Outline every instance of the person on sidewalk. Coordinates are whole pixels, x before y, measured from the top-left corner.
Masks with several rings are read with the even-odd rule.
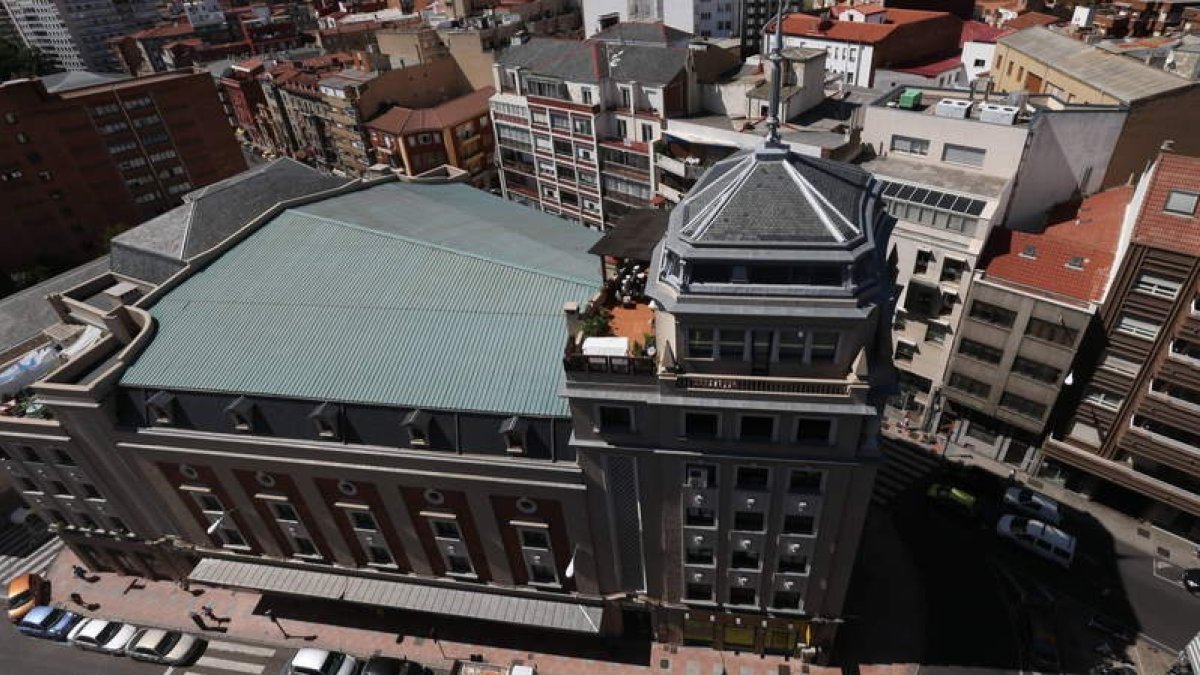
[[[72,572],[74,577],[81,580],[86,580],[88,576],[87,569],[80,565],[76,564],[72,566]]]

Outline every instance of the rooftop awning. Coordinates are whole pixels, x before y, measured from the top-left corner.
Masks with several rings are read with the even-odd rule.
[[[598,634],[604,608],[570,601],[562,601],[507,595],[463,588],[452,588],[404,581],[356,577],[330,572],[322,572],[205,557],[190,573],[189,580],[193,582],[250,589],[281,594],[339,600],[361,604],[587,634]]]
[[[656,209],[640,209],[624,216],[597,242],[589,249],[589,253],[645,262],[651,261],[653,250],[667,229],[669,212]]]

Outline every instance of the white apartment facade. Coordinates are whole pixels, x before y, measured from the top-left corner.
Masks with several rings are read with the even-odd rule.
[[[104,72],[119,72],[121,68],[115,54],[109,46],[109,40],[157,22],[159,17],[156,3],[146,0],[135,0],[119,3],[112,0],[1,0],[22,40],[30,47],[42,52],[61,68],[69,71],[88,70]]]
[[[740,26],[741,0],[582,0],[585,35],[592,36],[611,25],[628,21],[660,21],[671,27],[703,37],[725,38],[738,36]]]

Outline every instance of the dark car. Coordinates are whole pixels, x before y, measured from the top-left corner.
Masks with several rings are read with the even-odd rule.
[[[359,675],[432,675],[432,670],[420,664],[404,659],[382,656],[374,656],[368,660]]]
[[[83,618],[72,612],[49,606],[38,606],[29,611],[17,624],[16,628],[21,633],[32,637],[60,641],[65,641],[72,628]]]
[[[1186,569],[1182,576],[1182,583],[1184,588],[1189,592],[1193,594],[1200,594],[1200,568]]]

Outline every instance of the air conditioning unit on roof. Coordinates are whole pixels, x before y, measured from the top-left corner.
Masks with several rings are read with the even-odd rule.
[[[939,117],[959,119],[967,119],[969,115],[972,104],[969,100],[945,98],[939,101],[935,109],[935,115]]]

